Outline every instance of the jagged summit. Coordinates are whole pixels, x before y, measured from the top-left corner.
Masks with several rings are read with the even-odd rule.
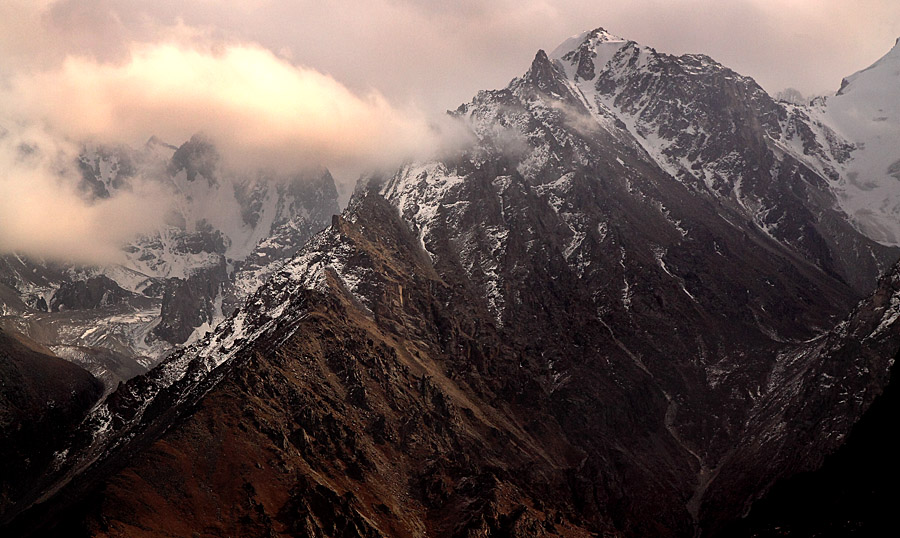
[[[552,64],[547,55],[543,49],[539,49],[537,52],[526,77],[537,75],[548,69],[552,69]]]
[[[544,50],[539,50],[536,54],[531,66],[523,78],[525,82],[532,85],[543,92],[559,96],[568,94],[565,84],[565,80],[566,74],[555,66],[548,57]]]
[[[597,73],[603,69],[619,50],[633,42],[614,35],[601,28],[599,28],[569,38],[553,51],[550,56],[553,60],[559,62],[566,70],[568,76],[573,77],[577,80],[593,80]],[[569,66],[574,66],[575,70],[574,74],[569,74]]]
[[[550,55],[553,58],[560,58],[580,48],[586,43],[590,43],[595,45],[601,43],[626,43],[628,40],[613,34],[601,27],[580,33],[569,38],[559,45]]]
[[[767,236],[781,242],[824,267],[833,267],[860,292],[867,290],[881,263],[868,263],[864,271],[842,253],[836,257],[821,235],[834,222],[846,229],[846,240],[867,242],[830,208],[840,202],[827,202],[826,217],[804,208],[810,204],[794,193],[807,189],[819,190],[825,181],[839,183],[841,163],[821,165],[807,160],[807,154],[833,152],[845,161],[851,136],[830,135],[826,127],[822,128],[822,140],[814,143],[812,128],[796,122],[805,122],[803,113],[785,110],[751,78],[739,74],[702,54],[670,55],[619,37],[601,28],[572,37],[548,56],[539,51],[526,76],[514,80],[504,93],[484,93],[460,109],[468,115],[478,136],[492,137],[499,112],[503,122],[538,127],[526,136],[546,144],[523,159],[517,171],[536,182],[546,166],[573,161],[590,161],[583,143],[573,138],[571,130],[559,131],[554,126],[542,131],[546,118],[568,116],[568,122],[588,131],[605,132],[638,152],[678,182],[737,212]],[[509,98],[527,100],[538,120],[510,117]],[[812,164],[795,174],[791,172],[797,157]],[[826,191],[814,197],[833,197],[827,186]]]

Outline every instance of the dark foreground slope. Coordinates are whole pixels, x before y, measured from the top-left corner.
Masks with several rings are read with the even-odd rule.
[[[0,513],[9,514],[20,508],[17,501],[27,496],[35,483],[35,477],[45,473],[55,460],[54,451],[62,447],[65,438],[102,394],[102,384],[85,370],[53,355],[47,350],[21,336],[0,329],[0,463]]]
[[[740,537],[811,536],[829,538],[878,536],[895,527],[895,511],[900,502],[900,466],[896,427],[900,411],[900,397],[898,393],[897,366],[892,367],[892,381],[859,422],[854,427],[844,446],[826,460],[821,469],[797,475],[778,483],[766,497],[756,503],[747,518],[727,528],[723,535]]]
[[[706,492],[702,514],[710,529],[727,537],[737,530],[725,526],[727,507],[740,502],[736,492],[755,490],[757,498],[781,478],[803,471],[798,479],[783,482],[757,507],[746,528],[771,530],[783,522],[803,537],[806,529],[841,533],[843,528],[877,529],[877,523],[889,517],[891,500],[899,498],[889,485],[897,474],[890,453],[891,426],[897,419],[894,391],[896,369],[894,365],[900,346],[898,319],[900,315],[900,266],[882,278],[876,291],[858,305],[846,320],[825,334],[779,356],[770,381],[776,387],[756,402],[736,447],[719,463],[713,483]],[[745,499],[744,510],[750,510],[750,503]],[[838,449],[837,456],[825,458]],[[809,474],[824,464],[823,470]]]
[[[288,297],[293,321],[251,341],[222,366],[222,381],[203,397],[187,381],[164,398],[186,402],[185,417],[114,474],[101,477],[91,501],[74,511],[89,516],[77,523],[96,536],[214,535],[457,536],[504,533],[586,535],[585,529],[631,529],[635,533],[689,533],[692,521],[684,509],[695,464],[665,427],[667,400],[648,381],[647,375],[622,353],[600,354],[596,350],[614,348],[606,331],[583,326],[588,317],[560,312],[559,323],[583,336],[559,344],[580,355],[583,365],[564,391],[526,349],[531,339],[511,332],[501,339],[486,309],[474,300],[464,281],[444,280],[434,272],[414,237],[382,198],[372,194],[322,235],[292,267],[297,274],[269,284],[258,302],[276,310],[283,305],[274,297]],[[346,290],[347,267],[368,273],[366,304]],[[109,407],[113,417],[133,416],[140,401],[124,392]],[[310,268],[327,259],[329,267],[318,273]],[[148,392],[137,379],[132,394]],[[139,430],[153,430],[151,418]],[[57,530],[74,528],[68,519]]]

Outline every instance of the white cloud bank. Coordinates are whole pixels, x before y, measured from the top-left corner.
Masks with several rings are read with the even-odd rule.
[[[100,263],[120,261],[122,254],[120,246],[137,234],[161,224],[168,208],[167,197],[159,188],[159,183],[135,181],[133,190],[109,200],[91,203],[81,197],[76,188],[79,179],[72,158],[78,148],[47,135],[43,130],[16,125],[0,131],[0,253],[11,252],[55,260],[82,263]]]
[[[443,130],[416,110],[395,108],[375,90],[363,95],[354,94],[334,79],[317,71],[294,65],[260,46],[243,44],[201,46],[172,43],[133,44],[127,62],[107,63],[84,57],[67,57],[58,69],[13,77],[7,90],[0,93],[0,115],[22,121],[38,121],[69,140],[91,140],[103,143],[141,143],[152,135],[177,144],[199,131],[211,137],[231,165],[292,169],[317,164],[346,167],[384,166],[402,159],[421,157],[439,147],[452,123],[443,123]]]
[[[120,245],[137,234],[153,230],[166,213],[167,198],[151,182],[107,200],[85,201],[76,187],[80,179],[75,163],[82,143],[139,146],[152,135],[178,145],[200,131],[215,143],[228,169],[250,171],[264,169],[287,173],[321,164],[349,176],[365,170],[394,166],[407,159],[423,158],[465,141],[465,131],[445,116],[430,119],[416,109],[395,107],[375,90],[356,94],[328,75],[295,64],[256,44],[211,40],[200,31],[180,25],[166,30],[163,41],[128,43],[127,52],[108,58],[69,53],[54,61],[17,64],[0,76],[0,126],[6,132],[0,140],[0,252],[22,252],[38,256],[84,262],[114,261]],[[52,47],[41,54],[52,57]],[[17,43],[19,52],[29,48]]]

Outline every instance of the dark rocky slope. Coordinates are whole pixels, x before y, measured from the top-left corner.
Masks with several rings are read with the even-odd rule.
[[[159,392],[155,401],[182,401],[190,414],[112,477],[103,478],[99,501],[85,525],[96,535],[179,535],[190,529],[244,535],[304,535],[316,528],[328,535],[357,527],[360,535],[410,536],[421,534],[466,536],[470,532],[539,532],[582,535],[573,520],[596,529],[626,524],[641,533],[656,528],[688,532],[691,517],[667,499],[690,496],[684,480],[694,471],[692,459],[681,452],[664,422],[667,403],[662,392],[647,385],[647,375],[623,353],[601,356],[596,350],[616,348],[598,326],[573,343],[558,342],[582,354],[584,366],[569,389],[554,394],[553,381],[529,355],[525,335],[500,339],[484,306],[459,296],[471,293],[465,280],[439,278],[393,209],[374,194],[312,244],[304,264],[319,257],[353,262],[352,266],[370,272],[371,309],[349,293],[337,274],[326,269],[322,291],[296,288],[309,282],[272,281],[257,298],[257,305],[278,306],[277,297],[286,298],[293,313],[213,372],[223,380],[204,397],[189,380]],[[137,431],[153,431],[155,402],[141,412],[154,373],[117,392],[108,403],[113,422],[127,429],[127,417],[143,416]],[[571,328],[593,320],[572,314],[559,319]],[[629,485],[597,482],[598,475],[627,478]]]
[[[896,486],[900,481],[900,466],[897,456],[899,449],[895,432],[900,409],[897,381],[898,367],[896,361],[892,371],[892,381],[852,430],[845,444],[835,453],[827,458],[820,469],[800,474],[780,482],[761,500],[755,503],[748,517],[726,528],[722,535],[739,537],[812,536],[827,538],[879,536],[894,527],[894,513],[900,502],[900,492]]]
[[[823,502],[817,509],[825,509],[832,494],[835,502],[844,487],[881,488],[890,497],[883,482],[895,468],[882,456],[885,475],[878,478],[861,476],[848,481],[845,473],[852,469],[866,470],[884,454],[885,447],[875,447],[879,435],[873,423],[885,424],[895,420],[892,371],[900,346],[900,267],[895,267],[891,273],[882,278],[876,291],[858,305],[847,319],[831,331],[796,348],[786,350],[780,355],[769,379],[772,390],[754,406],[738,444],[722,461],[715,471],[715,477],[704,498],[704,518],[713,532],[721,530],[727,505],[738,502],[735,492],[756,490],[759,497],[780,478],[802,471],[812,471],[820,467],[827,456],[842,447],[818,477],[834,476],[835,483],[817,492]],[[764,511],[787,500],[786,493],[801,493],[806,479],[800,478],[798,490],[781,485],[773,494],[775,500],[763,504],[761,520],[775,515]],[[852,522],[854,506],[852,502],[845,512],[838,510],[821,519],[823,531],[845,513]],[[806,501],[799,496],[796,501],[782,504],[780,509],[790,511],[793,502],[802,507]],[[876,514],[880,501],[872,506],[873,524],[888,513]],[[843,446],[852,429],[856,441]],[[744,509],[749,510],[751,499],[744,499]],[[869,490],[866,498],[875,499],[875,491]],[[804,514],[797,513],[798,521],[803,521]],[[872,405],[880,397],[881,404]]]
[[[18,501],[34,494],[35,477],[40,476],[59,460],[54,452],[63,448],[68,435],[102,394],[102,384],[87,372],[79,367],[55,356],[49,351],[19,335],[0,329],[0,462],[0,524],[5,523],[8,515],[22,508]]]

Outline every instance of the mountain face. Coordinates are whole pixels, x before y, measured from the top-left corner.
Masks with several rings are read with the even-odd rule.
[[[570,91],[601,121],[619,120],[652,159],[691,190],[732,208],[753,226],[863,293],[870,291],[873,281],[897,255],[884,256],[884,250],[861,239],[847,223],[847,215],[839,209],[847,195],[833,186],[840,178],[836,167],[852,158],[854,144],[841,138],[825,124],[810,125],[811,121],[795,108],[776,102],[751,79],[740,75],[702,55],[669,56],[596,30],[565,43],[551,55],[565,72]],[[866,228],[861,232],[876,240],[884,239]],[[892,122],[900,129],[900,120]]]
[[[261,284],[216,330],[174,353],[154,369],[118,387],[57,448],[59,463],[34,480],[31,491],[0,509],[13,534],[119,536],[239,535],[244,536],[726,536],[730,525],[785,476],[814,469],[839,446],[889,382],[891,366],[900,349],[900,270],[897,249],[866,237],[867,228],[843,211],[840,185],[846,167],[863,158],[857,141],[814,118],[807,108],[774,101],[754,82],[702,56],[668,56],[598,30],[570,39],[550,55],[539,51],[527,73],[502,90],[481,92],[453,114],[476,135],[477,144],[439,160],[407,164],[394,173],[362,180],[347,209],[299,250],[291,250],[291,226],[259,243],[234,272]],[[186,189],[211,189],[216,156],[198,140],[167,165]],[[195,322],[189,307],[217,277],[213,272],[191,285],[185,278],[161,289],[171,308],[172,329]],[[196,255],[229,253],[235,238],[215,226],[183,227],[184,237],[206,232]],[[89,302],[117,297],[99,280],[66,293]],[[262,204],[240,204],[251,223]],[[254,260],[294,256],[276,268]],[[260,199],[247,187],[235,199]]]
[[[134,181],[156,181],[171,194],[174,206],[165,226],[123,247],[123,263],[100,267],[79,267],[8,255],[0,259],[0,310],[3,325],[28,334],[67,359],[83,364],[114,387],[118,381],[132,377],[158,362],[171,349],[203,334],[225,318],[280,265],[291,258],[312,234],[328,225],[331,215],[338,211],[336,189],[331,175],[322,169],[286,177],[263,173],[253,177],[237,176],[223,167],[215,145],[200,135],[176,148],[153,138],[140,151],[128,148],[87,147],[77,162],[83,178],[79,188],[88,200],[106,199],[133,188]]]

